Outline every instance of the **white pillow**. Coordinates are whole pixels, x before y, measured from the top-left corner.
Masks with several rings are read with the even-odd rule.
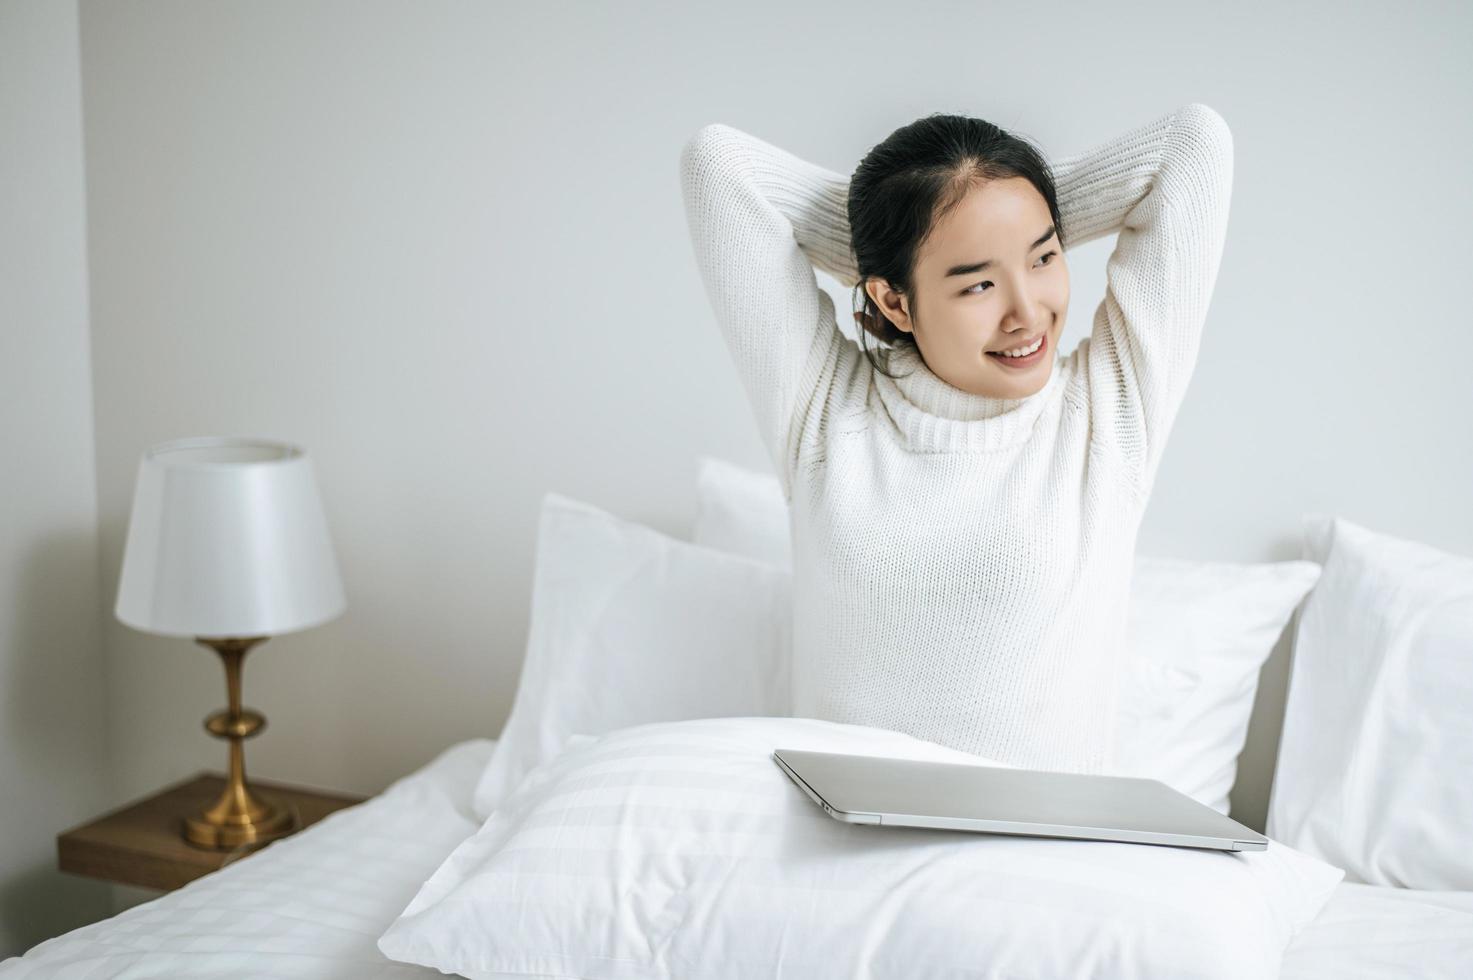
[[[698,490],[697,517],[692,540],[697,544],[736,554],[742,554],[788,569],[792,567],[789,509],[777,476],[750,470],[716,457],[699,456],[697,478]]]
[[[1127,673],[1120,690],[1115,773],[1154,778],[1225,814],[1251,717],[1260,671],[1296,608],[1318,579],[1321,570],[1314,562],[1230,563],[1137,556],[1134,564],[1127,625]],[[751,471],[714,457],[700,456],[698,487],[700,500],[693,541],[791,568],[789,509],[776,476]]]
[[[483,821],[529,770],[555,754],[570,733],[597,734],[636,723],[732,715],[786,714],[788,710],[788,651],[790,647],[790,573],[756,561],[696,546],[557,493],[546,493],[541,508],[527,649],[515,699],[496,751],[476,786],[472,804]]]
[[[1245,744],[1261,670],[1294,611],[1320,578],[1320,565],[1303,559],[1259,564],[1171,559],[1136,555],[1129,598],[1126,671],[1118,697],[1115,773],[1158,779],[1222,813],[1230,813],[1229,794],[1237,778],[1238,759]]]
[[[1430,890],[1473,890],[1473,559],[1374,531],[1342,518],[1313,513],[1304,517],[1304,555],[1324,564],[1323,576],[1301,613],[1286,701],[1285,718],[1267,821],[1268,831],[1347,870],[1349,881]]]
[[[847,824],[829,818],[774,764],[772,750],[785,747],[979,764],[989,761],[891,731],[801,718],[726,718],[633,726],[592,739],[574,738],[555,760],[534,772],[479,830],[454,851],[377,943],[388,958],[477,978],[526,975],[586,978],[895,978],[957,976],[1026,978],[1143,977],[1243,978],[1276,976],[1285,946],[1321,909],[1343,876],[1340,870],[1272,841],[1264,852],[1242,852]]]

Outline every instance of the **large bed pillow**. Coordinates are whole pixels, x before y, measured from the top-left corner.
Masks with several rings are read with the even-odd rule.
[[[800,718],[727,718],[634,726],[592,738],[574,736],[563,753],[530,775],[484,825],[451,854],[378,941],[386,957],[476,979],[514,975],[578,978],[731,978],[735,980],[948,977],[1060,978],[1192,977],[1201,980],[1276,976],[1285,946],[1324,907],[1343,872],[1272,840],[1266,851],[1246,852],[847,824],[827,817],[770,758],[781,747],[977,764],[1002,764],[883,729]]]
[[[1216,562],[1136,556],[1128,609],[1126,674],[1120,688],[1115,774],[1156,778],[1226,815],[1230,811],[1229,793],[1234,784],[1262,668],[1297,607],[1319,578],[1319,565],[1305,560],[1259,563]],[[700,456],[698,471],[698,506],[692,541],[791,569],[789,509],[776,476],[749,470],[717,457]]]
[[[790,513],[778,479],[775,475],[750,470],[720,458],[702,455],[698,459],[697,482],[697,515],[692,539],[696,544],[754,558],[788,569],[792,568]]]
[[[720,457],[699,455],[697,471],[697,509],[691,539],[696,544],[743,555],[788,569],[792,568],[790,510],[777,475],[747,469]]]
[[[1236,782],[1239,757],[1245,744],[1261,670],[1295,611],[1320,578],[1320,565],[1303,559],[1255,564],[1136,556],[1129,598],[1125,675],[1119,692],[1114,773],[1156,778],[1226,815],[1230,810],[1229,793]]]
[[[788,710],[788,652],[790,648],[790,573],[767,564],[681,541],[586,503],[553,492],[543,497],[538,531],[529,635],[517,691],[495,755],[479,779],[472,802],[483,821],[529,770],[555,754],[570,733],[597,734],[636,723],[732,715],[786,714]]]
[[[1431,890],[1473,890],[1473,560],[1324,514],[1308,514],[1303,521],[1303,555],[1324,565],[1323,577],[1303,608],[1297,630],[1280,746],[1267,820],[1268,831],[1345,869],[1349,881]]]

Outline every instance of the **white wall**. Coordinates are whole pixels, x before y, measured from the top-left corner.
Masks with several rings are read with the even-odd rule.
[[[94,817],[112,797],[105,764],[105,677],[102,649],[90,364],[77,13],[75,4],[0,0],[0,414],[0,705],[0,959],[104,915],[110,908],[106,885],[56,871],[55,834]]]
[[[1191,100],[1213,105],[1234,128],[1237,168],[1229,236],[1199,364],[1141,532],[1142,553],[1244,562],[1296,557],[1299,515],[1317,509],[1456,551],[1473,553],[1467,371],[1473,338],[1459,288],[1470,259],[1468,5],[1445,3],[1395,11],[1381,4],[1052,4],[755,3],[710,5],[251,2],[83,2],[81,10],[103,605],[111,610],[138,456],[150,443],[191,434],[258,434],[299,441],[314,453],[350,601],[337,623],[266,643],[246,661],[245,699],[271,720],[247,751],[251,775],[372,793],[458,739],[497,733],[511,705],[525,640],[538,498],[552,488],[681,535],[694,515],[694,456],[708,451],[757,468],[767,465],[689,254],[675,170],[682,141],[704,122],[727,121],[843,172],[895,127],[934,110],[977,114],[1036,139],[1050,156],[1076,151]],[[225,698],[220,666],[203,647],[128,631],[108,616],[109,726],[118,801],[225,760],[199,722]],[[1287,661],[1283,647],[1270,665],[1236,813],[1261,826]],[[1071,254],[1074,299],[1065,349],[1082,337],[1102,293],[1106,240]]]

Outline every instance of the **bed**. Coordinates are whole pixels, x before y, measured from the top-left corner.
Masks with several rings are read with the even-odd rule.
[[[575,739],[590,753],[622,733],[672,725],[807,724],[781,716],[787,617],[786,513],[771,476],[704,469],[700,518],[692,542],[672,539],[568,497],[544,497],[529,646],[512,714],[498,736],[458,742],[378,795],[166,895],[47,941],[0,964],[0,978],[285,977],[318,980],[460,974],[385,955],[385,939],[409,920],[461,853],[508,813],[534,814],[536,793],[582,773],[576,763],[556,777]],[[1446,774],[1470,771],[1468,638],[1473,630],[1473,561],[1321,516],[1305,520],[1304,562],[1249,565],[1180,562],[1138,566],[1133,647],[1140,654],[1132,719],[1140,746],[1168,747],[1143,772],[1224,809],[1260,665],[1290,610],[1311,587],[1300,618],[1266,835],[1345,870],[1274,949],[1286,980],[1473,977],[1473,852],[1464,846],[1473,787]],[[485,945],[499,922],[503,946],[535,920],[531,887],[503,887],[495,877],[481,879],[483,909],[441,934],[450,947]],[[1013,970],[1007,976],[1248,976],[1211,960],[1244,935],[1227,920],[1228,944],[1213,952],[1188,946],[1185,971],[1110,968]],[[632,898],[668,895],[675,865],[666,863],[610,892],[636,940],[654,946],[647,922],[623,907]],[[1086,932],[1082,916],[1058,911],[1090,887],[1067,883],[1034,904],[1034,919],[1071,941]],[[583,819],[542,823],[578,878],[595,878]],[[723,924],[708,917],[698,927],[678,926],[681,942],[707,943],[712,925],[744,940],[745,918]],[[1010,878],[1019,881],[1075,868],[1029,853]],[[483,977],[607,976],[571,967],[476,972]],[[555,906],[553,920],[568,932],[590,931],[588,922]],[[613,827],[619,854],[634,854],[635,825]],[[1000,966],[965,959],[965,976],[998,976]],[[1136,940],[1171,934],[1160,919],[1146,918]],[[635,967],[619,976],[692,976],[688,971]],[[924,926],[935,916],[923,900],[905,911]],[[882,938],[895,920],[870,917],[865,927]],[[733,971],[718,959],[720,975],[770,976],[775,970]],[[1126,871],[1138,878],[1157,855],[1141,855]],[[1143,908],[1168,906],[1145,886]],[[813,814],[816,831],[845,826]],[[1000,958],[999,945],[983,945],[981,958]]]
[[[472,792],[496,744],[492,739],[474,739],[451,746],[431,762],[364,803],[333,814],[299,834],[159,898],[37,945],[23,956],[0,962],[0,976],[7,978],[224,978],[275,977],[323,980],[443,976],[439,971],[390,961],[379,952],[375,942],[440,863],[477,826],[471,808]],[[1288,947],[1281,976],[1287,980],[1433,980],[1466,978],[1473,964],[1473,892],[1425,891],[1343,882],[1319,917]]]

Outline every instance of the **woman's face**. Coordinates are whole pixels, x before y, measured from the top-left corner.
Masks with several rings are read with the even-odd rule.
[[[913,297],[902,296],[881,279],[868,279],[864,287],[879,308],[899,329],[912,334],[926,366],[943,381],[973,394],[1016,400],[1038,392],[1048,381],[1069,304],[1069,274],[1046,200],[1026,178],[1016,177],[991,181],[971,189],[963,201],[934,226],[920,250],[913,278]],[[1004,358],[999,352],[1029,347],[1041,336],[1044,344],[1031,358]]]

